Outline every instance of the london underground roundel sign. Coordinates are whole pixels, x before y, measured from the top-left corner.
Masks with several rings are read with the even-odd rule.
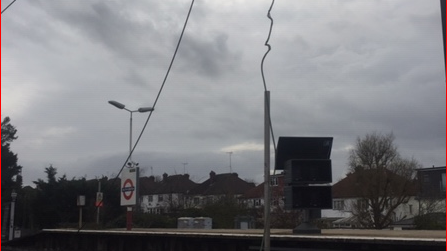
[[[126,179],[123,185],[122,190],[123,195],[126,200],[130,200],[134,194],[135,188],[131,179]]]
[[[131,206],[136,205],[137,199],[136,200],[137,194],[137,186],[138,168],[127,168],[123,170],[121,177],[121,184],[120,191],[121,197],[121,206]]]

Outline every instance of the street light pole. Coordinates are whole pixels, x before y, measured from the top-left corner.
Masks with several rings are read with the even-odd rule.
[[[129,162],[127,163],[129,168],[133,168],[133,167],[138,165],[138,163],[135,164],[132,160],[132,127],[133,113],[136,112],[144,113],[147,112],[151,112],[155,109],[152,107],[143,107],[139,108],[136,110],[130,110],[125,107],[125,105],[116,101],[108,101],[108,103],[114,106],[119,109],[123,109],[129,112],[130,113],[130,117],[129,148]],[[128,205],[130,206],[127,206],[126,221],[126,229],[131,231],[132,227],[132,218],[133,210],[132,205]],[[137,180],[138,178],[138,168],[137,170]],[[138,194],[137,190],[135,194]]]
[[[9,235],[9,241],[13,240],[14,236],[14,219],[15,207],[15,203],[17,196],[17,194],[14,189],[11,194],[12,201],[11,204],[10,218]]]
[[[132,116],[134,111],[129,111],[130,113],[130,129],[129,136],[130,134],[129,139],[129,162],[132,163],[133,163],[132,160],[132,126],[133,126],[132,124],[133,116]]]

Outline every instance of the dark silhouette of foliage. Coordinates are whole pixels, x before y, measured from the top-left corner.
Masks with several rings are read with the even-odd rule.
[[[84,177],[78,179],[74,178],[70,180],[64,175],[57,179],[57,169],[51,165],[44,170],[47,176],[46,181],[40,179],[34,182],[36,186],[34,198],[31,202],[33,206],[33,217],[35,225],[41,228],[52,228],[64,226],[78,227],[79,217],[79,207],[77,203],[78,196],[82,195],[86,197],[86,204],[82,207],[83,213],[83,221],[87,226],[91,227],[93,222],[96,224],[97,208],[95,204],[96,200],[96,194],[98,190],[98,183],[101,182],[101,192],[103,192],[103,207],[99,208],[100,214],[100,219],[99,226],[95,225],[95,228],[100,228],[106,222],[112,221],[121,215],[125,214],[124,208],[120,206],[119,187],[119,182],[114,182],[106,177],[96,179],[88,180]]]
[[[419,215],[415,217],[415,221],[416,229],[427,230],[445,230],[446,228],[446,217],[445,213],[428,213],[430,214]]]
[[[21,189],[22,183],[22,178],[21,174],[22,166],[17,164],[18,159],[17,155],[12,152],[10,148],[10,144],[17,138],[16,133],[17,131],[14,126],[10,124],[10,117],[5,117],[1,124],[2,130],[1,162],[1,198],[2,204],[11,201],[11,193],[14,189],[17,193]]]
[[[248,211],[245,205],[239,203],[236,198],[230,195],[225,195],[227,196],[223,196],[218,200],[216,202],[207,204],[203,209],[204,217],[208,217],[212,218],[213,224],[213,228],[229,229],[234,228],[234,219],[239,215],[247,215]]]

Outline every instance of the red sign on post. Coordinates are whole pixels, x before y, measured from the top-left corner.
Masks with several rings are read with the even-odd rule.
[[[101,192],[97,192],[96,195],[96,199],[95,206],[98,207],[102,207],[103,205],[103,193]]]

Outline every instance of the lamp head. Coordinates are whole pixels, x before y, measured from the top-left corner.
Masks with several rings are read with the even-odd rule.
[[[152,107],[142,107],[138,109],[138,112],[142,113],[154,111],[154,108]]]
[[[120,103],[116,101],[115,101],[111,100],[113,101],[108,101],[108,103],[120,109],[124,109],[125,107],[125,105]]]

